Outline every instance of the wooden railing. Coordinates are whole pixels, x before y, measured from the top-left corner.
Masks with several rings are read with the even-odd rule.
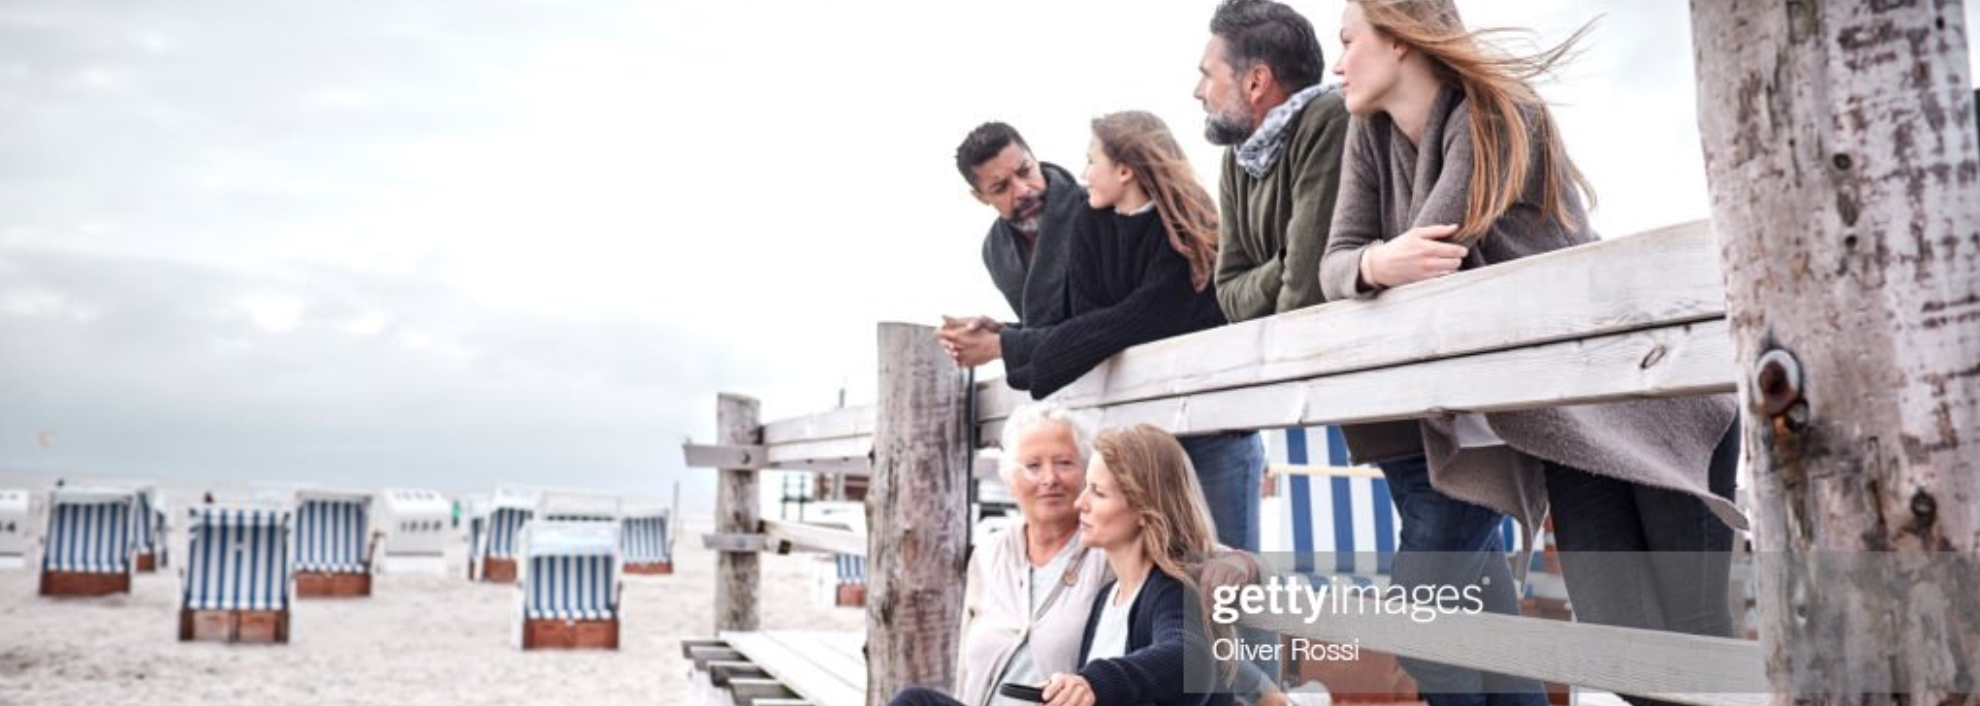
[[[1629,399],[1726,393],[1735,390],[1735,368],[1715,245],[1706,224],[1694,223],[1556,252],[1400,288],[1371,300],[1338,302],[1135,347],[1109,360],[1052,398],[1060,404],[1097,413],[1101,427],[1149,422],[1178,434],[1310,426],[1538,408]],[[927,327],[882,324],[879,403],[764,424],[720,446],[687,446],[689,465],[722,467],[726,474],[773,468],[871,474],[874,492],[869,498],[868,702],[880,703],[905,684],[947,684],[954,656],[962,576],[963,499],[976,449],[996,445],[1004,419],[1030,397],[993,380],[975,385],[974,429],[964,429],[962,374],[942,355]],[[1504,673],[1708,706],[1759,704],[1770,691],[1759,643],[1497,615],[1453,615],[1421,626],[1402,616],[1339,617],[1312,626],[1295,617],[1246,617],[1248,624],[1321,640],[1358,640],[1367,648]],[[800,548],[845,552],[860,546],[844,533],[769,522],[727,527],[729,551]],[[725,572],[717,595],[753,593],[752,578]]]

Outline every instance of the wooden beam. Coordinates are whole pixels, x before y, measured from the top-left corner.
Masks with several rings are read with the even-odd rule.
[[[720,688],[726,688],[734,678],[753,678],[760,679],[768,677],[769,673],[760,666],[746,660],[711,660],[706,663],[706,669],[709,673],[711,685]]]
[[[871,456],[874,442],[872,436],[855,436],[828,440],[774,444],[767,447],[767,455],[769,462],[776,465],[800,465],[812,462],[839,462],[847,460],[868,460]]]
[[[973,447],[965,419],[966,377],[941,349],[929,327],[882,323],[879,332],[879,412],[874,441],[875,464],[868,493],[868,587],[866,599],[869,662],[865,696],[868,703],[885,703],[904,686],[920,685],[946,691],[952,687],[963,596],[964,557],[969,537],[967,496]]]
[[[1758,642],[1483,613],[1448,613],[1420,623],[1405,615],[1350,610],[1325,613],[1311,625],[1302,614],[1243,615],[1241,623],[1314,640],[1349,644],[1442,663],[1701,706],[1766,706],[1770,690]]]
[[[771,469],[806,472],[822,475],[865,477],[871,475],[872,461],[867,457],[852,458],[801,460],[795,460],[773,464]]]
[[[873,405],[864,405],[782,420],[765,424],[763,430],[764,444],[777,444],[824,440],[856,436],[871,436],[874,432],[877,407]]]
[[[702,535],[704,548],[712,551],[728,553],[759,553],[763,552],[788,553],[788,549],[784,543],[761,534],[749,533],[709,533]]]
[[[1100,410],[1102,428],[1147,422],[1180,434],[1377,421],[1463,411],[1485,412],[1530,409],[1648,397],[1669,397],[1732,392],[1734,388],[1731,343],[1724,320],[1620,334],[1390,368],[1122,404]],[[1001,421],[982,425],[979,436],[1001,434]]]
[[[1133,347],[1109,360],[1050,398],[1070,407],[1094,407],[1229,388],[1255,386],[1723,318],[1723,291],[1712,234],[1702,221],[1579,246],[1398,288],[1372,300],[1336,302]],[[979,384],[977,418],[981,421],[1001,420],[1029,397],[1008,390],[1001,379]]]
[[[757,596],[760,583],[759,559],[755,552],[723,551],[716,554],[717,568],[714,615],[716,631],[757,629],[759,618]],[[716,533],[734,535],[755,532],[759,519],[759,499],[757,473],[747,469],[723,469],[720,474],[717,491]],[[754,399],[738,395],[724,394],[718,397],[718,445],[735,447],[760,445],[759,403]]]
[[[751,469],[762,469],[768,466],[768,454],[765,446],[759,445],[728,446],[684,444],[683,449],[686,466],[690,468]]]
[[[852,531],[799,522],[764,520],[762,524],[764,535],[771,539],[781,541],[795,549],[865,556],[868,549],[866,535]]]
[[[774,679],[738,677],[729,681],[727,687],[737,706],[750,706],[758,699],[787,699],[797,695],[782,683]]]

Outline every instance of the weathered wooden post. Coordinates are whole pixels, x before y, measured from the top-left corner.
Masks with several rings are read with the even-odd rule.
[[[879,371],[873,467],[866,505],[869,527],[867,604],[868,704],[884,703],[903,687],[915,685],[951,690],[964,584],[964,559],[968,536],[966,496],[972,443],[964,408],[967,387],[964,373],[942,352],[929,327],[884,322],[879,328]]]
[[[1694,0],[1692,6],[1699,89],[1699,117],[1742,380],[1747,455],[1758,481],[1756,538],[1763,557],[1761,579],[1762,633],[1777,702],[1961,704],[1980,688],[1980,594],[1973,561],[1980,544],[1980,227],[1980,182],[1963,10],[1960,0]]]
[[[757,598],[760,578],[759,557],[755,551],[718,550],[715,604],[716,631],[756,631],[759,625]],[[718,482],[716,534],[733,536],[758,532],[759,514],[758,471],[751,469],[721,469]],[[718,444],[725,446],[748,446],[760,444],[759,402],[753,398],[725,393],[718,397]]]

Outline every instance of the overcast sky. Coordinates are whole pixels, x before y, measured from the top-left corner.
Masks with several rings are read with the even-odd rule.
[[[935,322],[939,314],[1010,314],[982,271],[977,247],[993,213],[972,200],[951,162],[955,144],[974,124],[997,118],[1016,124],[1042,158],[1080,171],[1091,117],[1128,107],[1156,111],[1177,131],[1207,184],[1216,178],[1218,152],[1201,140],[1201,110],[1190,95],[1214,2],[1013,0],[967,5],[946,2],[365,0],[322,2],[0,0],[0,477],[117,476],[481,487],[503,480],[663,493],[684,478],[690,506],[709,496],[709,472],[681,469],[680,442],[711,439],[717,391],[758,395],[767,420],[829,409],[844,386],[855,403],[872,400],[875,321]],[[1688,3],[1677,0],[1486,2],[1460,2],[1472,25],[1530,25],[1550,40],[1605,12],[1585,55],[1543,90],[1556,104],[1571,151],[1599,189],[1598,230],[1611,237],[1707,215],[1694,103]],[[1338,53],[1339,0],[1295,2],[1318,26],[1330,62]]]

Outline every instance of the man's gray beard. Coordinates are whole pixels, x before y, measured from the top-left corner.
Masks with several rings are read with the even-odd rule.
[[[1211,115],[1206,117],[1205,124],[1205,135],[1207,140],[1213,144],[1220,146],[1235,146],[1243,144],[1253,132],[1252,128],[1248,127],[1221,115]]]
[[[1043,214],[1022,220],[1009,220],[1007,221],[1012,229],[1029,236],[1036,236],[1039,232],[1042,226]]]

